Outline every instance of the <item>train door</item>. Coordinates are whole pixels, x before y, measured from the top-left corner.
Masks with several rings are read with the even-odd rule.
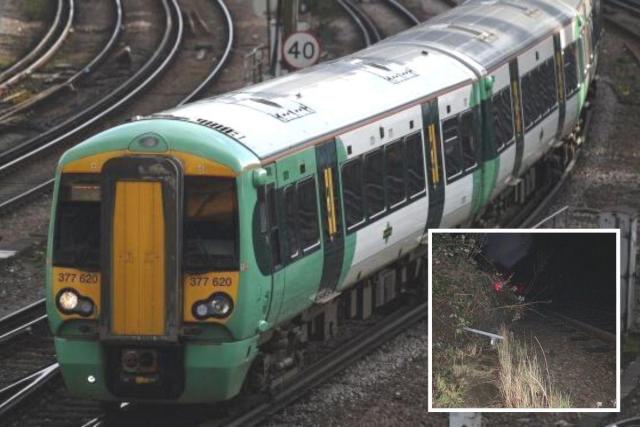
[[[316,160],[320,199],[321,223],[324,257],[321,280],[319,291],[319,298],[329,295],[335,291],[339,281],[342,270],[344,257],[344,237],[340,210],[341,202],[341,192],[339,188],[338,167],[336,144],[336,140],[334,139],[316,147]]]
[[[442,149],[440,133],[438,105],[438,100],[434,99],[422,105],[423,127],[425,146],[425,150],[427,169],[428,195],[429,200],[427,221],[425,231],[431,228],[438,228],[442,220],[445,198],[445,187],[444,172],[441,155]]]
[[[445,182],[445,198],[443,212],[443,216],[440,227],[449,227],[458,225],[471,217],[472,211],[472,201],[481,184],[477,173],[479,169],[479,148],[480,140],[478,132],[477,120],[479,105],[472,105],[473,85],[468,85],[438,97],[438,104],[442,139],[443,175]]]
[[[264,268],[270,276],[269,304],[267,311],[267,320],[271,323],[277,321],[284,295],[285,273],[282,248],[282,226],[284,219],[284,214],[282,210],[281,194],[277,190],[277,167],[275,163],[265,167],[267,174],[264,184],[258,191],[258,200],[260,208],[260,226],[261,236],[264,240],[263,246],[266,260]]]
[[[559,110],[558,123],[555,140],[559,143],[561,141],[565,125],[566,113],[566,109],[565,76],[564,68],[565,68],[561,33],[557,33],[553,36],[556,74],[556,81],[557,95]]]
[[[103,273],[105,286],[102,290],[103,312],[101,319],[101,334],[111,336],[151,336],[176,339],[181,317],[181,304],[180,257],[176,256],[181,241],[182,194],[182,170],[178,162],[169,158],[125,157],[108,160],[103,169],[103,199],[102,222],[103,236],[113,236],[102,241]]]
[[[491,77],[493,81],[490,112],[484,117],[485,123],[490,123],[493,128],[493,146],[499,158],[499,163],[497,173],[496,183],[493,189],[492,197],[495,197],[503,191],[506,186],[510,183],[516,159],[515,126],[513,103],[516,88],[512,86],[512,82],[510,78],[510,64],[505,64],[491,72]]]

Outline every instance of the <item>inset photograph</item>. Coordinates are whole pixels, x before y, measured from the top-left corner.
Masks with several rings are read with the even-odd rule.
[[[619,285],[619,230],[546,230],[433,230],[429,232],[430,260],[429,291],[430,295],[429,332],[431,354],[429,360],[429,409],[437,412],[475,410],[500,412],[520,408],[529,411],[570,411],[599,412],[619,410],[619,330],[620,326]]]

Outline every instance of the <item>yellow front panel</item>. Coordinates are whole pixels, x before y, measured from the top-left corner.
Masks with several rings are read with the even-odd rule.
[[[116,189],[113,225],[112,258],[112,285],[111,289],[112,307],[111,329],[113,334],[122,335],[163,335],[165,331],[165,251],[164,218],[162,195],[162,187],[160,182],[130,182],[122,181],[116,183]]]

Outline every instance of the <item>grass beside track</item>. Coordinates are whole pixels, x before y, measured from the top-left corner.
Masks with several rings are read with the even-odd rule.
[[[505,407],[514,408],[571,408],[570,397],[558,390],[552,381],[547,364],[544,350],[540,345],[540,352],[524,343],[511,337],[506,327],[502,326],[500,334],[507,338],[497,344],[499,366],[498,371],[500,393]]]

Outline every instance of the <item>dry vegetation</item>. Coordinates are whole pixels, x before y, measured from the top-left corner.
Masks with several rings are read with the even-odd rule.
[[[560,394],[551,386],[551,379],[537,354],[538,349],[529,347],[512,339],[504,325],[520,317],[525,307],[512,291],[495,292],[493,286],[498,277],[487,262],[476,262],[480,258],[478,234],[440,234],[433,234],[432,263],[432,334],[432,378],[433,406],[441,408],[510,407],[569,407],[568,397]],[[494,347],[490,346],[488,339],[463,331],[465,326],[499,334],[508,338]]]
[[[562,393],[553,385],[547,364],[544,349],[540,348],[540,353],[544,359],[544,366],[538,356],[538,352],[525,344],[517,341],[510,336],[506,328],[502,326],[501,335],[507,337],[497,345],[499,367],[498,371],[500,392],[505,407],[516,408],[571,408],[570,397]]]

